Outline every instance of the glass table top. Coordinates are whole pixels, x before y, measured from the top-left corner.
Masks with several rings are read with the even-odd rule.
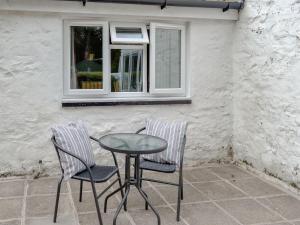
[[[99,143],[102,148],[115,152],[129,154],[149,154],[161,152],[167,148],[167,141],[158,137],[153,136],[144,134],[124,133],[118,133],[114,134],[111,134],[104,136],[99,139]]]

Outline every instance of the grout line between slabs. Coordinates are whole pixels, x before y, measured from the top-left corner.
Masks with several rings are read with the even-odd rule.
[[[231,186],[237,189],[241,192],[247,196],[248,196],[250,197],[248,198],[253,200],[260,205],[267,209],[271,212],[272,212],[278,216],[282,219],[284,220],[282,221],[288,222],[287,218],[283,217],[281,214],[276,211],[272,209],[268,206],[264,204],[263,204],[260,202],[254,197],[250,195],[246,192],[244,191],[240,188],[234,185],[233,183],[226,179],[220,176],[216,173],[213,171],[211,171],[212,173],[218,177]]]
[[[21,225],[25,225],[26,219],[26,207],[27,199],[28,187],[29,185],[27,180],[25,180],[24,185],[24,193],[23,202],[21,214]]]

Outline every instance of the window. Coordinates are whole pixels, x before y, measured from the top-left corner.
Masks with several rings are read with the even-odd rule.
[[[80,95],[85,94],[94,95],[107,93],[108,67],[108,24],[104,22],[66,22],[65,25],[65,58],[66,64],[65,71],[66,75],[64,78],[64,95]]]
[[[145,46],[141,45],[142,46],[134,45],[112,45],[111,48],[111,92],[114,93],[124,92],[135,93],[143,93],[146,89],[146,60],[147,56],[146,54],[147,50]]]
[[[185,33],[184,26],[177,26],[173,25],[152,23],[150,28],[151,38],[151,53],[150,74],[151,72],[150,89],[151,93],[156,94],[177,94],[179,95],[185,93],[185,66],[185,39],[183,34]]]
[[[65,63],[64,74],[64,97],[67,99],[88,99],[95,98],[100,100],[119,98],[127,99],[125,98],[154,99],[168,97],[186,97],[185,49],[185,27],[182,25],[175,25],[155,23],[122,23],[99,21],[65,21],[64,26],[64,59]]]
[[[114,44],[148,44],[149,40],[147,31],[146,26],[145,24],[129,23],[112,23],[110,24],[111,42]]]

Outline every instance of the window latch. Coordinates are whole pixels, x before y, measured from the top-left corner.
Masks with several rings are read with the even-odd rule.
[[[86,5],[87,0],[82,0],[83,6],[87,6]]]
[[[167,7],[167,0],[165,0],[165,1],[161,6],[161,10],[162,10]]]

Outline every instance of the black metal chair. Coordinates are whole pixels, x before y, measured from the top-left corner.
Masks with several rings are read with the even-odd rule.
[[[178,187],[177,211],[177,215],[176,217],[177,221],[180,221],[180,212],[181,200],[183,200],[183,164],[184,152],[186,141],[186,135],[184,135],[184,137],[182,145],[180,151],[180,163],[179,165],[174,164],[160,163],[155,162],[146,160],[141,160],[140,165],[141,173],[140,171],[141,180],[141,184],[140,184],[142,187],[142,180],[147,181],[159,183],[176,186]],[[179,168],[179,178],[178,183],[167,182],[165,181],[147,178],[143,178],[143,170],[145,170],[163,173],[175,173],[178,165]],[[135,132],[139,133],[146,129],[145,127]],[[146,202],[145,205],[146,211],[148,208],[148,206]]]
[[[121,188],[122,186],[121,179],[115,154],[112,152],[113,157],[115,166],[102,166],[96,165],[89,167],[85,161],[81,158],[68,151],[67,151],[57,144],[53,135],[51,139],[55,147],[58,157],[62,174],[62,176],[58,183],[56,199],[54,214],[54,218],[53,220],[56,224],[59,200],[60,194],[61,184],[63,180],[64,176],[64,170],[62,166],[60,154],[59,153],[61,152],[70,156],[78,160],[83,163],[86,168],[87,169],[74,175],[71,179],[75,179],[80,181],[80,186],[79,201],[82,201],[83,182],[91,182],[92,190],[95,202],[99,223],[101,225],[103,225],[99,204],[98,199],[107,191],[118,181]],[[97,194],[95,186],[96,183],[102,183],[107,181],[116,174],[118,178],[109,185],[98,195]],[[122,187],[120,190],[123,199],[124,193]],[[97,139],[91,136],[90,138],[98,143]],[[125,211],[127,206],[124,206]]]

